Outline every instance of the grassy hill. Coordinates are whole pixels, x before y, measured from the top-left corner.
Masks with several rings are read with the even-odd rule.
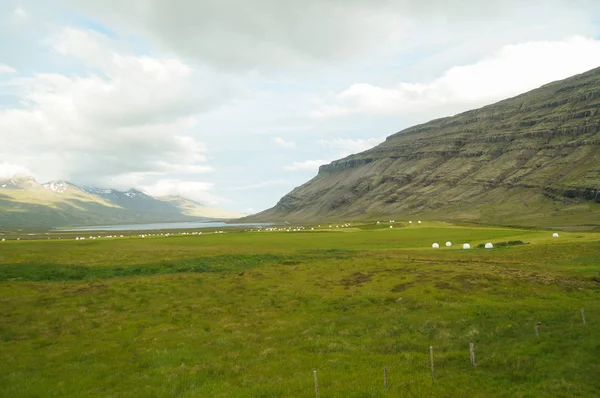
[[[351,219],[387,217],[418,217],[426,219],[456,220],[509,225],[548,226],[582,224],[600,225],[600,67],[583,74],[549,84],[525,94],[481,108],[409,128],[387,138],[385,142],[371,149],[321,167],[316,177],[283,197],[275,207],[252,217],[252,220],[268,220]]]
[[[88,397],[97,396],[140,397],[314,397],[313,370],[317,370],[321,397],[531,397],[600,396],[599,364],[600,302],[599,233],[562,233],[554,239],[548,231],[456,226],[438,223],[407,226],[396,222],[391,230],[387,224],[365,224],[342,229],[317,228],[306,232],[234,232],[193,236],[89,240],[9,241],[0,244],[0,396]],[[461,250],[461,243],[524,241],[522,245],[483,249]],[[469,344],[474,342],[477,368],[470,365]],[[435,378],[430,373],[429,346],[434,350]],[[383,389],[383,368],[388,368],[389,391]],[[587,322],[584,326],[579,308],[584,306]],[[442,242],[442,249],[431,249],[432,242]],[[443,244],[448,239],[455,244],[448,249]]]

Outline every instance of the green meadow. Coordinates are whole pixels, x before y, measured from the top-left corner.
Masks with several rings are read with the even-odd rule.
[[[560,232],[560,238],[552,238],[552,231],[447,225],[440,223],[379,225],[371,223],[330,230],[316,227],[314,232],[255,232],[239,230],[183,236],[85,240],[63,239],[0,242],[0,397],[315,397],[313,373],[316,369],[321,397],[600,397],[600,232]],[[475,368],[469,358],[469,343],[475,343]],[[493,249],[476,248],[487,241],[498,245]],[[434,373],[430,369],[430,345],[433,349]],[[388,388],[384,387],[384,367],[388,373]],[[472,250],[462,250],[462,243],[471,243]],[[582,320],[581,308],[585,308],[586,325]],[[430,248],[435,241],[441,249]]]

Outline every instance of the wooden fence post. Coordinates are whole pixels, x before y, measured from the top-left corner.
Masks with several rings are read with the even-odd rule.
[[[583,306],[581,309],[581,313],[583,324],[586,325],[586,321],[585,314]]]
[[[317,371],[315,369],[314,372],[314,382],[316,398],[318,398],[320,397],[319,390],[317,375]]]
[[[388,372],[387,367],[384,367],[384,387],[387,391],[388,387]]]
[[[471,362],[473,367],[476,367],[475,354],[474,343],[470,343],[470,356]]]
[[[433,350],[433,346],[430,346],[430,357],[431,371],[432,377],[435,377],[434,370]]]
[[[536,337],[537,338],[539,339],[539,332],[538,323],[536,323],[534,327],[534,329]]]

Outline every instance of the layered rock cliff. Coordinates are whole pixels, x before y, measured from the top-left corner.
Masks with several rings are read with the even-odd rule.
[[[322,166],[317,176],[282,198],[276,206],[257,215],[254,219],[275,221],[296,220],[377,218],[386,215],[408,216],[417,215],[422,218],[487,222],[502,224],[537,225],[600,224],[600,67],[583,74],[548,84],[530,92],[478,109],[411,127],[388,137],[385,142],[371,149]]]

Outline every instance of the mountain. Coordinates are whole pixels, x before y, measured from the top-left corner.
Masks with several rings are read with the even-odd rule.
[[[186,215],[181,212],[179,208],[163,201],[146,194],[138,190],[132,189],[125,191],[121,191],[114,189],[103,189],[91,187],[81,187],[82,190],[90,194],[95,195],[139,217],[144,218],[144,214],[152,214],[161,219],[174,218],[176,220]]]
[[[178,196],[165,196],[155,198],[167,203],[179,209],[182,214],[192,217],[227,219],[239,218],[245,215],[240,213],[210,206],[203,205],[189,199]]]
[[[80,187],[67,181],[53,181],[40,185],[33,177],[20,176],[0,181],[0,228],[45,228],[63,226],[75,226],[113,224],[154,222],[193,221],[211,219],[239,218],[242,214],[203,205],[181,197],[156,198],[134,189],[123,191],[90,187]]]
[[[579,224],[600,225],[600,68],[576,76],[548,84],[527,93],[481,108],[411,127],[390,136],[381,145],[320,167],[316,177],[283,197],[276,206],[250,218],[257,221],[377,218],[392,215],[399,217],[521,225],[556,226]]]

